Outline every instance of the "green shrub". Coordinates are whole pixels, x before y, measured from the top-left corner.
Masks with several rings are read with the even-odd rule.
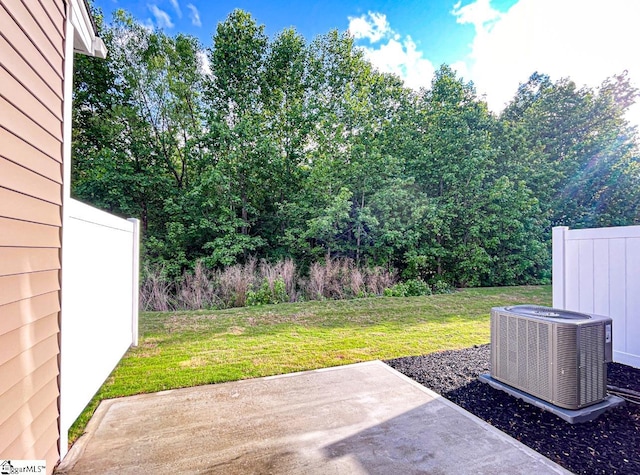
[[[433,289],[433,293],[438,294],[446,294],[451,293],[453,292],[453,288],[449,283],[444,280],[436,280],[432,285]]]
[[[384,296],[399,297],[405,297],[418,296],[431,295],[431,288],[421,279],[417,278],[415,279],[410,279],[396,284],[389,288],[384,289],[383,294]]]
[[[420,278],[405,280],[406,292],[406,296],[418,296],[431,295],[431,290],[427,283]]]
[[[273,287],[271,287],[267,279],[263,280],[259,290],[255,291],[251,288],[247,293],[246,301],[248,306],[252,306],[268,304],[275,304],[287,302],[289,299],[286,289],[286,285],[282,277],[278,277],[273,283]]]
[[[280,303],[284,303],[289,301],[289,297],[286,290],[286,285],[282,277],[278,277],[273,284],[273,288],[271,294],[272,299],[270,303],[276,304]]]
[[[406,297],[407,295],[407,288],[405,284],[406,283],[400,282],[390,288],[389,291],[390,296],[395,297]]]

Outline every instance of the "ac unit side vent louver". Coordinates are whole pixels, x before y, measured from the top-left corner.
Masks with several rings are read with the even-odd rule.
[[[606,397],[606,363],[611,360],[611,319],[606,317],[535,306],[494,307],[491,313],[491,376],[497,380],[563,408],[576,409],[600,402]]]

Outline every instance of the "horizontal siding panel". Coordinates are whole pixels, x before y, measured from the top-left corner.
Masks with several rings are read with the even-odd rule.
[[[34,397],[30,404],[23,406],[10,417],[2,426],[2,438],[0,438],[0,453],[4,453],[8,447],[13,445],[23,437],[25,437],[25,428],[30,426],[35,423],[37,419],[43,417],[48,420],[58,415],[57,400],[50,401],[48,397]]]
[[[55,66],[58,57],[61,62],[64,56],[64,36],[54,25],[51,21],[47,12],[39,2],[32,0],[22,0],[24,11],[28,13],[25,19],[28,23],[39,31],[32,35],[30,30],[30,36],[40,48],[44,55],[51,54],[50,60]],[[18,7],[11,12],[19,11],[22,16],[23,10]],[[14,17],[19,16],[14,13]],[[22,25],[22,20],[18,22]],[[52,60],[55,56],[56,61]],[[45,37],[47,42],[43,41]],[[42,38],[42,41],[37,41]]]
[[[0,83],[4,86],[0,90],[0,95],[20,109],[28,116],[37,119],[40,125],[55,135],[62,126],[62,120],[59,111],[51,111],[35,96],[8,72],[4,67],[0,67]]]
[[[0,276],[0,289],[3,289],[0,293],[0,305],[4,305],[12,303],[53,292],[57,292],[60,288],[59,270],[51,270],[40,272],[26,273],[4,276]]]
[[[58,3],[60,2],[52,2],[49,0],[39,0],[39,3],[48,16],[50,22],[54,27],[59,34],[64,40],[65,30],[64,25],[65,15],[63,11],[59,8]]]
[[[58,460],[59,419],[58,400],[59,392],[60,238],[62,190],[64,64],[65,44],[65,0],[0,0],[0,402],[0,453],[3,459],[46,459],[50,474]]]
[[[24,378],[4,392],[2,395],[3,404],[0,404],[0,434],[2,429],[2,424],[7,420],[23,405],[28,402],[41,391],[48,397],[58,397],[58,384],[57,380],[58,374],[58,356],[56,354],[33,372],[28,374]]]
[[[0,366],[0,372],[2,388],[0,394],[1,395],[20,382],[26,374],[30,374],[34,372],[54,355],[58,355],[59,349],[58,336],[54,335],[40,342],[28,351],[22,352],[19,355]]]
[[[59,250],[54,248],[30,248],[6,247],[0,249],[0,276],[38,272],[48,270],[56,270],[60,269],[60,263]],[[5,290],[9,293],[10,289],[3,289],[3,294]]]
[[[66,2],[54,1],[55,6],[61,15],[65,16],[66,18],[65,9],[65,4],[69,4],[68,0]],[[39,0],[41,1],[41,4],[43,0]],[[44,0],[44,1],[48,1],[46,0]]]
[[[60,97],[63,98],[63,81],[62,76],[64,69],[63,62],[57,52],[51,63],[45,59],[42,52],[35,46],[27,35],[15,22],[8,13],[4,7],[0,7],[0,24],[2,24],[2,29],[0,33],[9,43],[14,50],[16,50],[53,91]],[[13,0],[11,8],[13,12],[14,4],[22,5],[19,1]],[[43,44],[38,46],[46,49],[46,45]],[[52,51],[54,49],[49,45]]]
[[[47,293],[0,306],[0,335],[4,334],[17,329],[24,325],[29,324],[47,315],[60,311],[60,302],[57,290]]]
[[[13,47],[2,35],[2,30],[0,30],[0,62],[5,69],[20,80],[20,82],[38,98],[49,110],[62,114],[62,88],[58,86],[57,82],[49,85],[32,67]],[[0,7],[0,16],[3,11]],[[54,79],[58,77],[47,78]],[[60,86],[63,86],[61,81]]]
[[[62,145],[62,130],[55,136],[44,130],[37,122],[37,118],[34,119],[30,118],[6,100],[0,96],[0,126],[17,136],[50,155],[55,156],[60,152]]]
[[[20,438],[11,443],[5,450],[7,454],[23,453],[18,458],[27,459],[41,459],[43,453],[48,453],[52,440],[58,441],[58,427],[57,418],[53,419],[51,414],[43,414],[36,419]]]
[[[15,163],[0,155],[0,175],[2,182],[1,186],[37,198],[59,205],[62,203],[61,197],[62,191],[61,185],[44,177],[35,174],[28,169]],[[0,153],[4,154],[4,150]]]
[[[25,351],[29,352],[36,345],[46,339],[57,334],[59,329],[58,320],[58,313],[54,313],[8,333],[0,335],[0,365],[14,358]],[[0,392],[3,388],[4,382],[0,382]]]
[[[56,439],[52,444],[50,448],[42,457],[46,462],[47,468],[48,468],[47,473],[50,475],[53,473],[53,468],[57,465],[60,460],[60,454],[58,448],[58,440]]]
[[[51,448],[55,447],[57,449],[59,434],[58,421],[57,419],[52,422],[37,440],[29,455],[33,457],[40,454],[50,453]],[[46,459],[47,463],[48,473],[51,469],[48,467],[55,467],[60,458],[56,455],[56,457],[52,459]]]
[[[59,227],[0,217],[0,228],[2,231],[0,234],[0,246],[42,247],[60,247],[60,229]]]
[[[31,222],[57,226],[61,226],[61,208],[59,205],[42,200],[0,187],[0,217],[19,219]]]
[[[0,127],[0,142],[2,145],[2,150],[12,161],[21,165],[57,183],[62,183],[62,149],[53,157],[45,153],[6,130]],[[0,174],[1,185],[6,185]]]
[[[58,73],[62,78],[62,71],[64,71],[62,51],[59,36],[54,32],[51,39],[40,25],[36,18],[41,21],[46,18],[46,14],[42,9],[38,2],[29,1],[32,11],[28,10],[23,2],[19,0],[11,0],[10,10],[14,20],[17,24],[29,38],[36,48],[47,61]],[[52,42],[55,41],[56,47]],[[47,29],[51,30],[51,26]]]

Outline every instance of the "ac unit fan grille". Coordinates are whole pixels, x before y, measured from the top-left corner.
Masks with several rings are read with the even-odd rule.
[[[524,319],[503,314],[499,314],[498,322],[497,355],[493,371],[496,377],[505,381],[538,397],[547,399],[551,397],[549,358],[550,329],[548,324]]]
[[[557,367],[555,371],[556,377],[556,395],[553,403],[564,407],[567,406],[571,407],[576,405],[577,401],[577,336],[575,328],[565,327],[559,327],[557,330],[557,350],[556,357]]]
[[[588,326],[581,329],[580,334],[580,354],[579,358],[580,386],[580,404],[583,405],[606,396],[606,367],[602,357],[604,353],[604,327],[600,326]]]

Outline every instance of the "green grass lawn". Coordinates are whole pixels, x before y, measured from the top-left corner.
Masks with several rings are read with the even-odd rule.
[[[551,286],[517,287],[466,289],[450,294],[403,298],[384,297],[336,301],[322,301],[240,308],[217,311],[143,313],[140,317],[139,347],[130,349],[71,429],[70,441],[79,437],[101,399],[313,369],[371,360],[424,354],[447,349],[456,349],[489,342],[489,315],[491,307],[524,303],[551,305]]]

